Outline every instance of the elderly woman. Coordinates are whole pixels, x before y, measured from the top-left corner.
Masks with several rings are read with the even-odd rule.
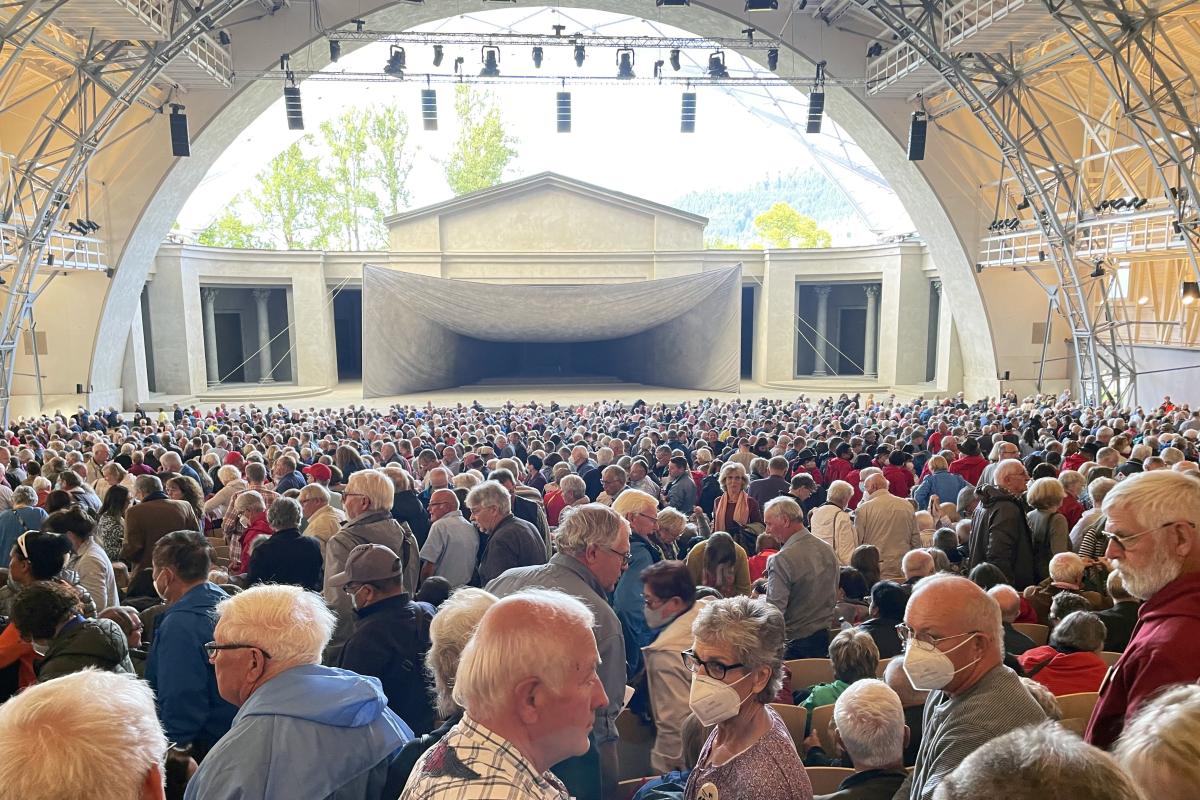
[[[1064,497],[1063,502],[1059,510],[1065,516],[1069,527],[1073,528],[1084,514],[1085,509],[1079,498],[1084,489],[1086,484],[1081,474],[1073,470],[1064,470],[1057,476],[1064,489]]]
[[[1055,696],[1098,691],[1107,671],[1107,665],[1100,655],[1106,636],[1106,627],[1098,616],[1088,611],[1076,611],[1067,615],[1052,631],[1047,645],[1032,648],[1017,657],[1022,668],[1028,676],[1047,687]]]
[[[1115,756],[1148,798],[1180,798],[1192,796],[1200,782],[1200,686],[1193,683],[1168,688],[1143,704],[1127,723],[1114,751]]]
[[[11,508],[0,513],[0,566],[7,567],[10,552],[18,537],[27,530],[39,530],[48,514],[42,509],[37,507],[38,500],[36,491],[31,486],[18,486],[12,491]]]
[[[693,625],[694,643],[682,656],[692,675],[689,706],[703,725],[716,725],[688,779],[683,799],[696,800],[710,796],[709,783],[716,789],[715,796],[730,798],[752,795],[758,800],[811,800],[813,794],[809,780],[785,724],[766,704],[772,701],[782,686],[782,653],[786,642],[783,614],[769,603],[744,597],[717,599],[702,608]]]
[[[914,498],[917,503],[918,509],[927,509],[934,495],[940,500],[956,499],[960,491],[970,485],[961,475],[949,472],[947,460],[940,455],[933,455],[927,463],[929,473],[915,490]]]
[[[243,532],[231,542],[231,573],[242,574],[248,572],[252,547],[260,537],[269,536],[273,533],[266,516],[266,505],[261,494],[256,491],[248,490],[237,496],[233,504],[233,512],[237,517]]]
[[[713,530],[729,532],[737,542],[741,540],[745,526],[752,524],[762,524],[763,520],[761,509],[758,504],[745,490],[748,484],[746,469],[738,462],[729,462],[722,467],[720,473],[720,485],[723,493],[716,499],[713,512]]]
[[[1085,560],[1095,560],[1103,556],[1107,545],[1107,540],[1103,535],[1103,527],[1105,516],[1102,511],[1102,504],[1109,491],[1116,486],[1116,480],[1106,477],[1100,477],[1088,483],[1088,495],[1091,501],[1091,508],[1085,512],[1071,531],[1070,538],[1072,549]]]
[[[678,655],[693,644],[692,626],[699,611],[714,598],[697,598],[695,584],[685,564],[679,561],[662,561],[647,568],[640,574],[647,622],[658,634],[642,651],[651,709],[656,731],[655,743],[651,752],[651,766],[657,775],[684,768],[683,741],[684,722],[690,714],[689,701],[691,675]]]
[[[825,503],[812,511],[810,521],[812,534],[829,544],[837,554],[839,565],[847,566],[858,542],[851,517],[846,508],[854,493],[853,487],[845,481],[835,480],[829,486]]]
[[[200,531],[203,532],[204,526],[204,506],[203,491],[200,485],[195,479],[188,476],[180,475],[167,480],[164,487],[164,491],[170,499],[187,502],[192,508],[196,518],[200,525]]]
[[[109,489],[120,484],[130,491],[133,486],[134,477],[118,462],[110,461],[101,468],[101,478],[93,483],[93,489],[97,496],[103,501]]]
[[[1049,562],[1055,554],[1071,551],[1068,525],[1065,516],[1059,512],[1065,493],[1062,484],[1055,478],[1041,478],[1031,483],[1026,493],[1026,500],[1032,509],[1026,516],[1032,536],[1035,574],[1038,581],[1042,581],[1049,576]]]
[[[680,540],[686,529],[688,520],[686,516],[674,508],[668,507],[657,512],[657,523],[658,529],[657,538],[667,559],[678,559],[681,554],[679,547]]]
[[[311,591],[320,591],[322,584],[323,559],[321,549],[316,539],[301,535],[299,528],[302,517],[300,502],[288,497],[279,497],[267,511],[267,520],[273,532],[271,536],[260,543],[251,554],[246,581],[247,587],[262,583],[290,584],[297,585]]]
[[[696,584],[711,587],[726,597],[737,595],[749,595],[751,586],[748,557],[745,550],[727,533],[718,531],[694,546],[687,555],[686,562]]]
[[[419,758],[446,735],[452,727],[462,719],[463,710],[454,699],[453,694],[456,673],[462,652],[483,615],[498,599],[482,589],[465,587],[456,591],[440,606],[429,627],[430,646],[425,657],[425,668],[433,680],[437,715],[443,722],[442,726],[429,733],[412,740],[403,747],[391,772],[395,785],[402,786]]]
[[[654,640],[654,628],[644,614],[641,574],[645,569],[664,560],[663,550],[657,536],[657,501],[651,496],[635,489],[625,489],[613,501],[611,508],[628,523],[630,530],[630,553],[627,567],[617,583],[612,600],[613,608],[621,622],[625,639],[626,659],[630,675],[636,674],[641,664],[641,649]]]
[[[562,501],[562,507],[557,510],[555,522],[547,524],[558,525],[561,521],[562,512],[568,508],[586,505],[589,501],[584,480],[577,475],[569,474],[560,479],[559,483]]]
[[[234,497],[248,488],[238,467],[232,464],[225,464],[217,470],[218,479],[223,487],[204,503],[203,510],[205,514],[215,518],[223,518],[229,511],[229,504]]]
[[[811,722],[815,708],[835,703],[839,695],[857,680],[875,677],[880,655],[875,641],[869,632],[854,627],[841,631],[829,644],[829,654],[835,678],[833,682],[812,686],[802,704],[808,715],[807,729],[811,732]],[[800,690],[805,687],[793,687]]]

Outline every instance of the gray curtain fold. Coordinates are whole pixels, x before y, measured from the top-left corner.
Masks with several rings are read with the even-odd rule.
[[[367,264],[363,270],[363,360],[364,396],[373,398],[455,387],[514,369],[514,343],[578,343],[591,373],[646,384],[712,391],[737,392],[740,376],[741,265],[695,275],[623,284],[559,286],[499,285],[414,275]]]

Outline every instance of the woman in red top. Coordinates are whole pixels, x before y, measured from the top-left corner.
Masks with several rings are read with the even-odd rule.
[[[764,575],[768,558],[779,551],[780,545],[773,537],[763,532],[756,538],[756,554],[748,559],[750,578],[751,584]]]
[[[1055,696],[1098,691],[1107,671],[1107,665],[1099,654],[1103,647],[1106,634],[1105,626],[1098,616],[1090,612],[1078,611],[1066,616],[1054,629],[1047,645],[1034,648],[1017,657],[1027,676],[1046,686]]]
[[[898,450],[890,453],[888,466],[883,469],[883,475],[887,479],[889,492],[897,497],[904,498],[909,497],[916,482],[916,478],[912,467],[912,455]]]
[[[1065,497],[1058,511],[1067,519],[1069,529],[1073,529],[1086,510],[1077,498],[1086,484],[1081,474],[1073,470],[1064,470],[1059,475],[1059,480],[1065,490]]]

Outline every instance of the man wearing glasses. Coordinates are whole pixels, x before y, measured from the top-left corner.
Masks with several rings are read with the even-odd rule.
[[[442,576],[455,588],[466,585],[473,576],[479,545],[479,534],[476,528],[463,517],[457,495],[451,489],[438,489],[431,494],[428,505],[428,511],[432,522],[427,539],[420,551],[422,581],[434,575]]]
[[[1177,472],[1155,471],[1129,476],[1106,495],[1102,508],[1107,519],[1104,533],[1108,541],[1105,553],[1130,594],[1144,600],[1133,635],[1120,660],[1108,671],[1084,737],[1090,743],[1108,750],[1120,735],[1127,718],[1136,713],[1141,704],[1167,685],[1196,682],[1200,676],[1200,661],[1196,657],[1195,642],[1200,641],[1200,485],[1195,478]]]
[[[995,472],[995,485],[981,485],[975,490],[980,502],[973,516],[970,549],[969,565],[971,569],[983,562],[993,563],[1004,573],[1009,584],[1019,591],[1037,583],[1035,571],[1032,536],[1026,516],[1029,510],[1023,498],[1028,482],[1029,476],[1022,462],[1016,459],[1005,459],[999,463]]]

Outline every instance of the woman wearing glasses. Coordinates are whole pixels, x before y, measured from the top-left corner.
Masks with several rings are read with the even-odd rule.
[[[713,796],[728,798],[753,796],[757,800],[812,800],[812,787],[784,723],[766,704],[774,698],[782,686],[782,655],[785,643],[785,627],[782,613],[766,602],[743,597],[715,600],[701,609],[692,628],[695,639],[692,648],[683,654],[684,663],[692,673],[689,706],[703,726],[716,724],[685,787],[684,800]]]

